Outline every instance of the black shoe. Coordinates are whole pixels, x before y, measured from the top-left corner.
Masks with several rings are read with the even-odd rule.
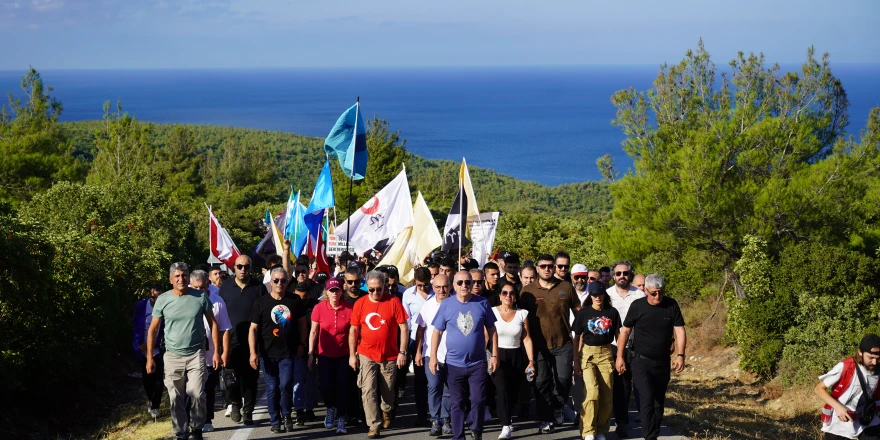
[[[471,434],[472,436],[472,440],[482,440],[482,433],[480,432],[473,432],[472,430]]]
[[[296,423],[295,421],[296,426],[305,426],[306,419],[305,416],[305,411],[303,410],[296,410]]]
[[[276,425],[272,425],[270,429],[270,432],[275,433],[283,433],[285,432],[285,428],[282,425],[278,424],[274,424]]]
[[[238,424],[242,423],[242,415],[239,407],[233,406],[231,414],[231,419],[234,423],[238,423]]]
[[[287,432],[292,432],[294,429],[294,423],[293,419],[289,416],[283,418],[283,423],[285,428]]]
[[[315,422],[317,421],[317,417],[315,416],[314,411],[310,409],[306,409],[305,412],[305,416],[306,422]]]
[[[194,440],[203,440],[203,435],[202,430],[201,430],[196,429],[192,430],[192,435],[191,439]]]
[[[251,413],[244,413],[242,417],[242,421],[244,425],[252,425],[254,424],[253,420],[252,415]]]

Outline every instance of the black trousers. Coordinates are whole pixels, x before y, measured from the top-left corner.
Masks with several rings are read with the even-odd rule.
[[[249,361],[250,352],[248,347],[239,346],[231,349],[229,356],[229,363],[236,374],[237,384],[233,387],[226,389],[226,396],[228,400],[232,404],[234,408],[239,408],[243,414],[252,414],[255,406],[257,391],[259,372],[251,367]]]
[[[492,376],[492,381],[495,387],[496,409],[501,426],[512,425],[511,416],[513,408],[519,399],[520,386],[526,365],[525,357],[522,348],[511,349],[505,348],[498,348],[498,366],[495,372]]]
[[[571,342],[557,348],[537,350],[536,357],[536,379],[535,377],[537,409],[539,419],[543,422],[554,422],[554,410],[561,410],[568,399],[572,385],[573,365],[573,351]]]
[[[150,404],[150,409],[159,409],[161,402],[163,390],[165,389],[163,380],[164,372],[164,365],[163,356],[161,353],[153,357],[155,365],[155,371],[151,374],[147,374],[145,361],[140,364],[141,368],[142,384]]]
[[[216,389],[219,382],[219,370],[208,366],[207,370],[208,374],[205,386],[206,402],[206,414],[205,423],[212,423],[215,410]]]
[[[647,440],[656,440],[659,435],[665,404],[665,396],[670,378],[670,367],[669,360],[657,361],[635,355],[632,364],[632,373],[633,383],[640,394],[640,411],[643,437]]]
[[[614,373],[613,394],[613,413],[617,427],[622,427],[627,428],[629,423],[629,404],[633,389],[632,366],[627,362],[625,372],[621,376],[615,369]],[[617,347],[612,344],[613,358],[616,359]]]
[[[880,439],[880,426],[874,426],[872,427],[866,428],[858,438],[860,440],[876,440]],[[828,433],[824,433],[824,440],[851,440],[846,437]]]

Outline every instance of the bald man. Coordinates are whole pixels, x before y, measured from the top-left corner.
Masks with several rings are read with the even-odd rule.
[[[235,373],[237,381],[235,385],[226,389],[226,400],[232,404],[231,416],[233,422],[248,425],[253,425],[253,414],[257,393],[258,371],[250,366],[250,354],[248,338],[250,326],[250,313],[257,298],[267,294],[265,285],[251,276],[252,263],[250,257],[241,254],[236,260],[234,266],[234,278],[225,282],[221,285],[219,295],[224,300],[232,329],[230,333],[230,352],[228,358],[227,369],[232,369]]]

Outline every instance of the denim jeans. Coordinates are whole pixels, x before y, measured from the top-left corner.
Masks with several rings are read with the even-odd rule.
[[[450,401],[449,388],[447,384],[448,371],[446,363],[439,363],[436,375],[432,374],[429,366],[430,362],[430,358],[424,357],[424,369],[427,380],[427,384],[428,400],[427,398],[429,416],[432,421],[442,421],[450,417]]]
[[[472,422],[471,432],[482,433],[484,422],[483,416],[486,405],[486,393],[489,380],[486,361],[469,367],[457,367],[453,365],[447,365],[448,371],[448,383],[451,403],[451,422],[453,433],[452,440],[464,440],[465,406],[469,399],[471,405],[470,414]]]
[[[293,398],[294,408],[297,410],[313,410],[316,405],[318,384],[319,380],[317,370],[308,370],[307,357],[296,357],[294,361],[294,379]]]
[[[294,362],[293,359],[280,359],[262,358],[261,363],[263,367],[264,377],[266,385],[266,390],[267,406],[270,417],[270,425],[276,425],[281,424],[281,416],[285,416],[289,415],[292,407]]]

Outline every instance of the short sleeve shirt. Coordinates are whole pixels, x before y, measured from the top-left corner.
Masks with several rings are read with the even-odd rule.
[[[437,313],[432,322],[436,330],[443,331],[447,333],[447,345],[446,364],[464,368],[473,366],[486,361],[486,344],[484,329],[494,328],[495,322],[495,316],[491,311],[488,302],[485,298],[475,295],[471,295],[467,302],[461,302],[456,296],[452,296],[442,302]]]
[[[529,326],[530,334],[535,350],[547,348],[551,349],[560,347],[567,343],[571,342],[571,324],[569,320],[570,314],[580,306],[578,299],[573,287],[570,283],[554,278],[555,284],[549,289],[541,288],[540,281],[536,281],[524,287],[520,295],[519,306],[529,312]]]
[[[617,332],[622,325],[618,311],[612,307],[601,310],[595,310],[593,307],[589,306],[581,309],[576,315],[575,322],[572,329],[575,334],[582,335],[583,345],[594,346],[601,346],[609,344],[613,341]]]
[[[684,326],[685,322],[678,304],[674,299],[664,296],[660,304],[654,306],[649,304],[646,298],[641,298],[633,302],[622,325],[633,330],[633,350],[640,355],[655,360],[669,359],[669,350],[672,342],[674,327]]]
[[[230,332],[230,344],[232,348],[240,346],[247,347],[250,324],[250,316],[255,300],[267,294],[266,288],[259,280],[252,278],[243,288],[239,287],[235,279],[229,279],[222,283],[219,294],[226,304],[228,316],[231,324],[233,328]]]
[[[407,314],[410,318],[409,325],[410,334],[409,336],[410,340],[415,340],[417,328],[416,322],[420,309],[427,301],[432,299],[432,295],[430,293],[427,298],[423,298],[414,285],[403,292],[401,301]]]
[[[424,357],[431,357],[431,346],[433,335],[435,329],[432,323],[442,302],[437,302],[436,297],[432,295],[421,308],[419,314],[416,318],[416,325],[426,328],[424,335],[423,347],[422,352]],[[446,355],[446,335],[445,331],[438,346],[437,357],[438,363],[445,363]]]
[[[228,317],[225,303],[222,298],[218,296],[219,288],[209,284],[209,299],[212,304],[212,309],[219,332],[229,331],[232,327]],[[206,353],[206,359],[207,365],[213,367],[212,363],[213,355],[216,350],[213,341],[210,336],[210,330],[207,318],[203,318],[203,322],[205,329],[208,346]]]
[[[295,356],[297,347],[301,344],[299,332],[299,319],[305,316],[305,310],[301,299],[295,295],[287,295],[277,300],[270,295],[263,295],[254,302],[250,318],[250,322],[258,325],[260,337],[258,341],[258,352],[261,357],[275,359],[289,359]]]
[[[380,301],[373,303],[367,295],[356,301],[353,308],[351,320],[351,325],[358,327],[360,338],[357,352],[376,362],[385,362],[395,360],[399,353],[399,325],[407,322],[408,318],[400,300],[391,294],[385,293]]]
[[[187,287],[187,293],[179,297],[170,290],[160,295],[153,306],[152,317],[165,320],[165,343],[166,351],[183,356],[189,356],[206,347],[206,335],[203,323],[203,315],[207,312],[213,310],[207,293]]]
[[[343,300],[338,303],[337,310],[332,308],[328,299],[320,302],[313,308],[311,319],[317,327],[317,333],[316,350],[318,354],[326,357],[337,358],[349,355],[348,336],[351,325],[352,306]]]

